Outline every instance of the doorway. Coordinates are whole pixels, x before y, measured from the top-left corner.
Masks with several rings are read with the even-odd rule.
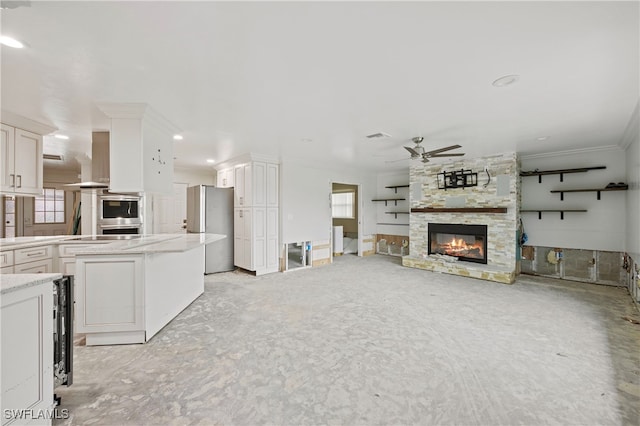
[[[361,201],[359,185],[339,182],[332,182],[331,187],[331,226],[332,230],[331,234],[332,238],[331,247],[332,256],[351,255],[362,256],[362,237],[360,228],[362,211],[360,207]]]

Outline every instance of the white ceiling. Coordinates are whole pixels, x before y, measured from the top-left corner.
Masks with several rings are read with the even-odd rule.
[[[27,49],[1,48],[1,108],[55,126],[70,138],[67,142],[45,137],[45,152],[63,154],[67,160],[90,154],[91,131],[109,126],[94,105],[98,102],[146,102],[184,132],[184,141],[175,143],[176,166],[209,168],[206,158],[222,161],[247,152],[296,158],[337,167],[359,167],[379,171],[408,166],[409,161],[384,162],[406,158],[412,136],[424,135],[426,150],[456,143],[471,157],[515,150],[524,154],[618,145],[639,97],[639,2],[278,2],[33,2],[27,7],[1,10],[1,32],[28,43]],[[497,88],[490,84],[500,76],[518,74],[521,79],[512,86]],[[364,135],[382,131],[393,135],[390,139],[368,140]]]

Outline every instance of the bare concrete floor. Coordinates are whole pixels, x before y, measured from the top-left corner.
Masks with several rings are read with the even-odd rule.
[[[104,347],[76,347],[73,386],[56,390],[71,417],[55,424],[101,424],[306,425],[329,424],[362,425],[378,424],[465,425],[640,425],[640,326],[624,320],[624,316],[640,317],[625,289],[523,276],[512,286],[401,267],[399,258],[377,255],[365,258],[342,256],[329,266],[282,274],[254,277],[238,272],[208,275],[205,293],[147,344]]]

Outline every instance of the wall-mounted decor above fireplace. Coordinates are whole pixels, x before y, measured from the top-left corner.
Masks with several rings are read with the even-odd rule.
[[[439,189],[465,188],[466,187],[477,186],[477,173],[473,172],[469,169],[462,169],[460,170],[448,172],[444,171],[437,175]]]

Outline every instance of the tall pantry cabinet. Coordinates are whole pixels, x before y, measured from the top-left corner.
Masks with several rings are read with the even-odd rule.
[[[258,275],[278,271],[279,267],[278,242],[279,228],[279,167],[277,163],[253,160],[234,166],[234,265],[254,272]]]

